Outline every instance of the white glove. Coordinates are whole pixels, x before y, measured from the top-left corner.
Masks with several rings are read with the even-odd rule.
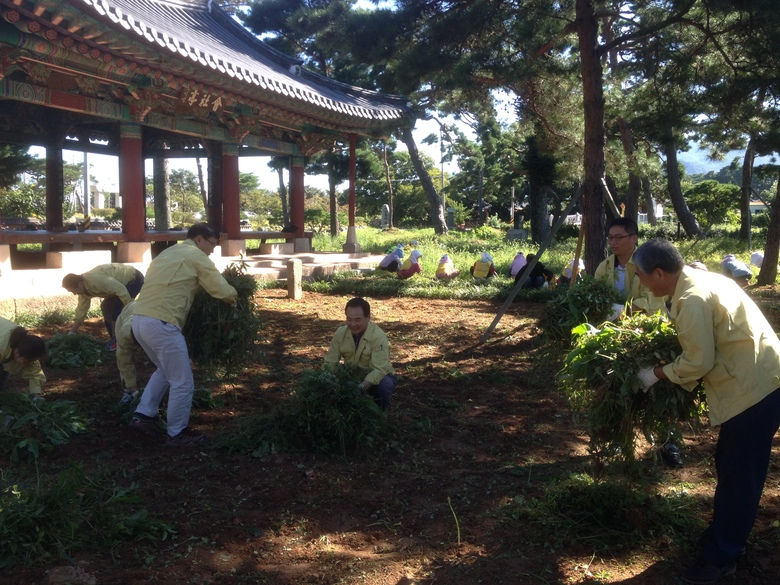
[[[608,317],[608,321],[614,321],[620,317],[620,315],[624,313],[625,309],[625,305],[621,304],[612,304],[611,311]]]
[[[649,367],[638,370],[637,377],[640,381],[643,392],[647,392],[655,383],[659,381],[659,378],[655,375],[653,367]]]

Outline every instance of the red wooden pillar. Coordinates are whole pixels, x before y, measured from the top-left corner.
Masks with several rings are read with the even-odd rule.
[[[349,134],[349,199],[348,204],[349,224],[350,228],[355,226],[355,210],[356,204],[355,200],[356,192],[356,144],[357,136],[354,134]]]
[[[46,171],[46,229],[51,230],[55,227],[63,227],[63,219],[64,184],[63,171],[63,159],[61,146],[47,145],[46,150],[45,173]]]
[[[222,144],[221,164],[223,219],[224,231],[228,233],[228,238],[233,240],[240,239],[240,202],[239,179],[239,167],[238,144]]]
[[[290,223],[296,227],[296,237],[304,237],[304,227],[305,223],[304,204],[305,200],[304,185],[304,174],[305,162],[303,157],[292,157],[290,187]]]
[[[122,228],[129,240],[139,242],[144,241],[145,229],[144,163],[142,148],[142,128],[140,124],[129,122],[121,122],[120,127],[119,182],[120,194],[122,198]]]

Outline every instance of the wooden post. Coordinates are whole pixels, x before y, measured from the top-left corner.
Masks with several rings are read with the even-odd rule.
[[[142,150],[142,128],[138,123],[122,122],[120,126],[119,186],[122,199],[122,229],[130,241],[143,242],[145,233],[144,164]]]

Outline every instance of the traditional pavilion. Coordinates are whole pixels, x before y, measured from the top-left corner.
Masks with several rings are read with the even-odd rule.
[[[207,221],[223,231],[223,255],[234,255],[244,249],[244,238],[282,236],[295,243],[295,251],[307,251],[309,240],[304,237],[304,171],[306,158],[346,138],[350,146],[349,228],[346,252],[359,250],[354,229],[355,145],[357,136],[386,137],[394,130],[414,122],[406,97],[385,95],[340,83],[303,69],[300,63],[258,40],[212,0],[0,0],[0,142],[46,148],[46,230],[0,231],[0,252],[12,244],[42,242],[65,249],[79,243],[117,242],[116,262],[141,262],[151,255],[151,243],[184,238],[181,232],[147,229],[145,214],[144,160],[202,157],[209,161]],[[119,186],[122,202],[122,232],[68,231],[63,227],[63,149],[114,155],[119,158]],[[290,158],[290,228],[285,233],[241,232],[240,227],[238,156],[282,155]]]

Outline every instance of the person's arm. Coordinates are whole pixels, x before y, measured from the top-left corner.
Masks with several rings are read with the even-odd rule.
[[[341,337],[339,329],[332,339],[328,350],[324,358],[325,365],[332,366],[339,364],[341,360],[340,343]]]
[[[36,395],[42,393],[46,378],[41,367],[40,362],[38,360],[21,365],[14,361],[5,364],[5,367],[9,374],[17,375],[28,382],[30,395]]]
[[[368,385],[376,385],[387,375],[394,372],[390,359],[389,342],[384,332],[378,331],[376,336],[371,343],[371,353],[370,366],[371,370],[364,379],[363,383],[364,387]]]
[[[211,260],[203,253],[203,258],[196,261],[195,268],[198,274],[198,281],[204,290],[213,297],[230,304],[234,303],[237,299],[237,292],[235,288],[229,284],[223,276],[219,272]]]
[[[84,321],[91,305],[91,297],[84,295],[78,295],[78,303],[75,311],[74,322],[70,330],[72,333],[76,333],[81,325]]]
[[[693,390],[699,382],[713,367],[715,363],[715,342],[712,310],[702,303],[697,305],[682,307],[675,320],[675,326],[678,332],[678,339],[682,348],[682,353],[675,361],[660,368],[664,377],[657,374],[660,379],[667,379],[689,390]]]

